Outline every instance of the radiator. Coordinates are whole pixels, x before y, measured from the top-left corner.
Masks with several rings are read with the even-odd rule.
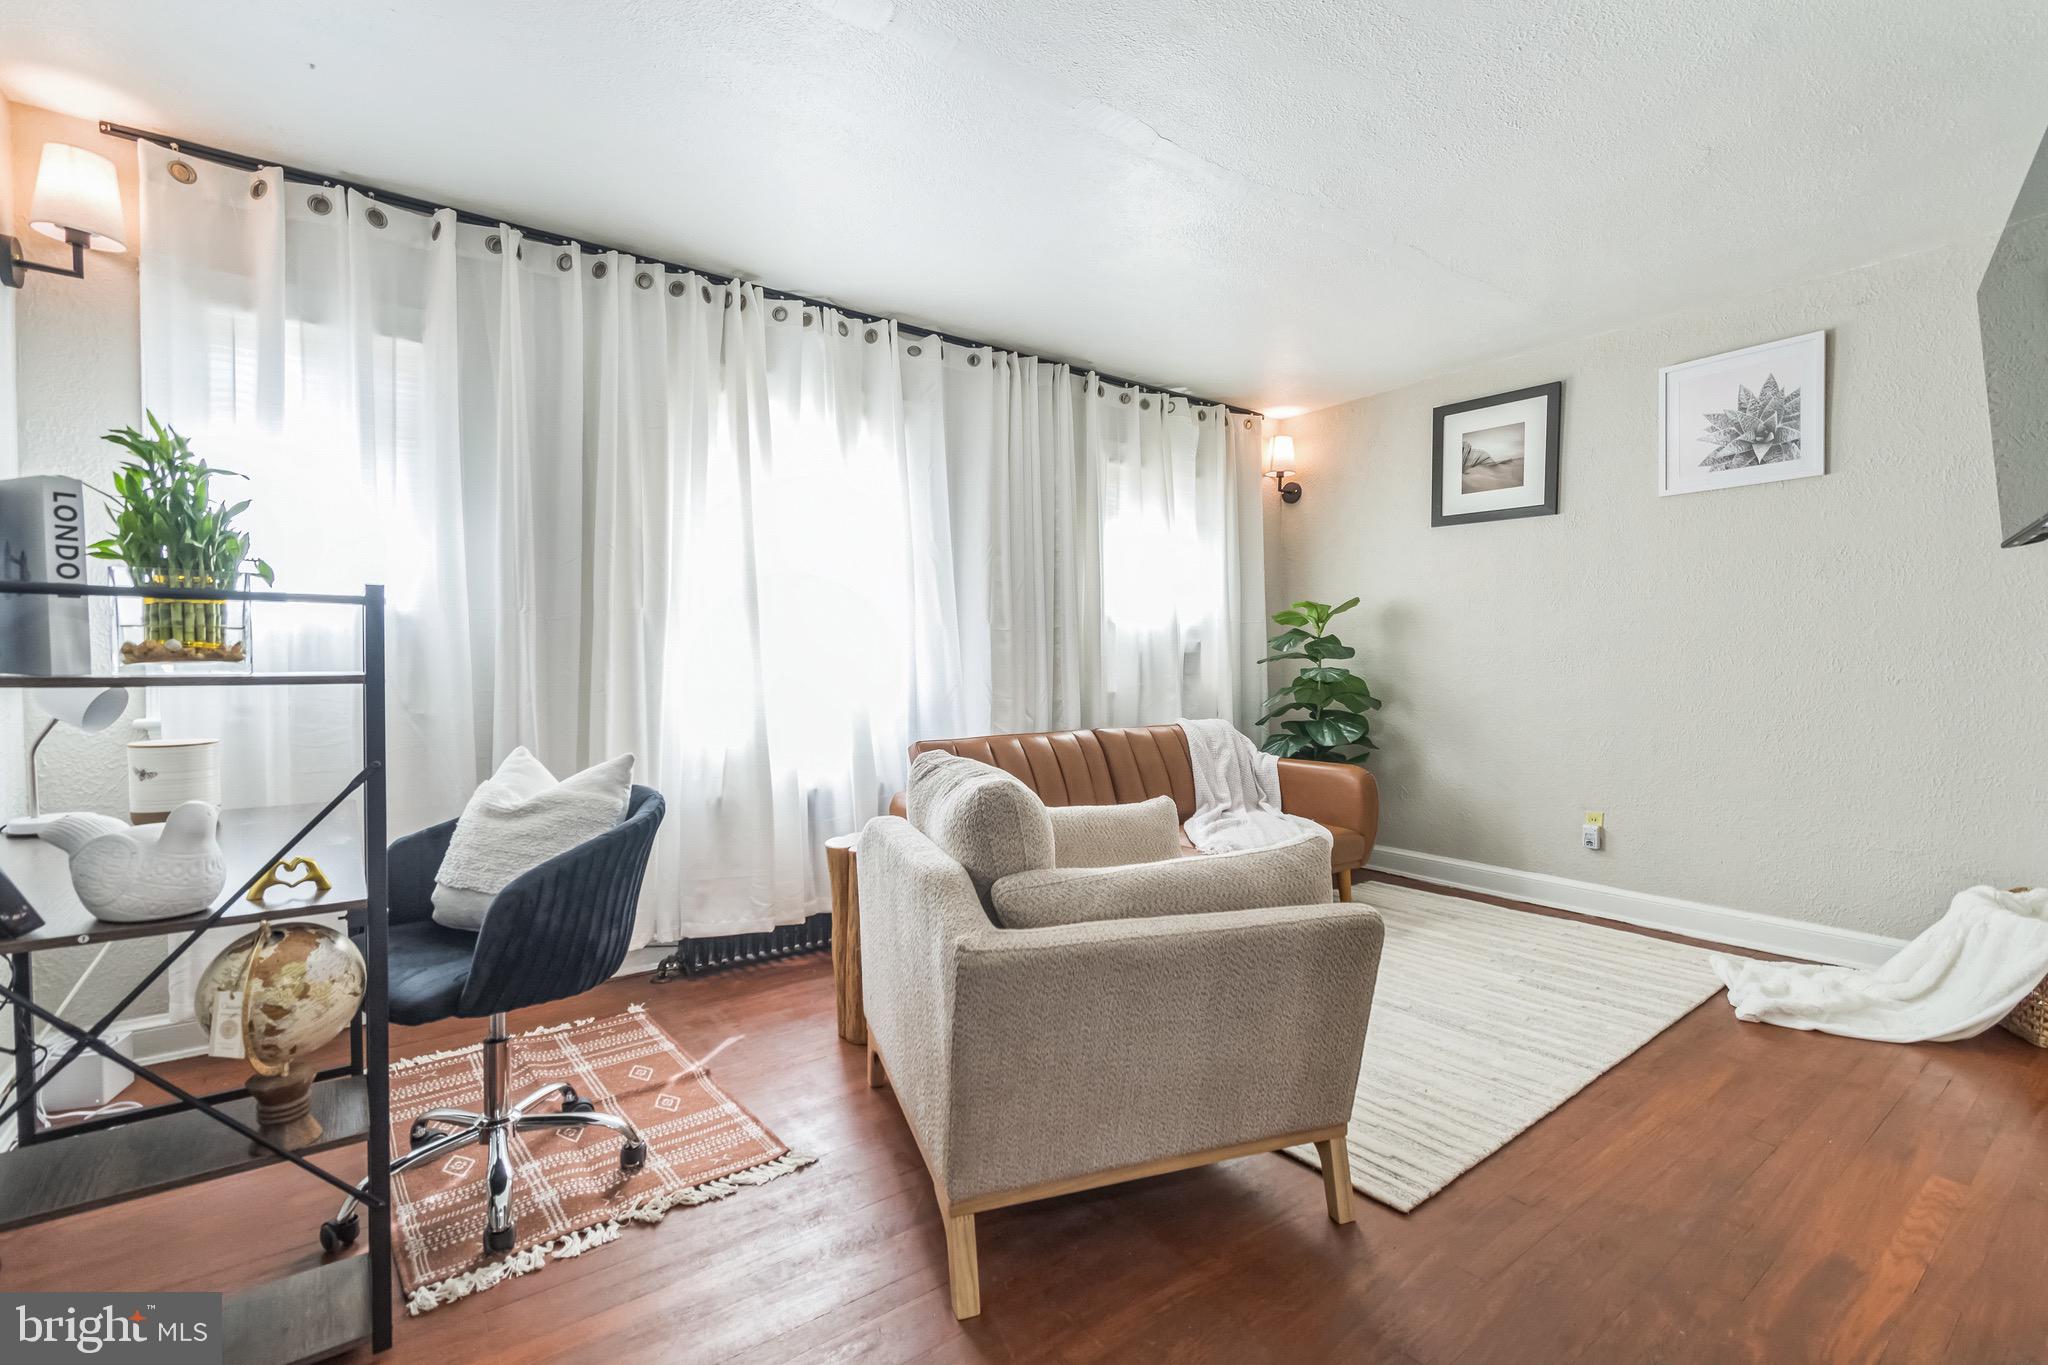
[[[702,974],[726,968],[766,962],[831,947],[831,915],[823,911],[798,924],[779,927],[769,932],[684,939],[676,944],[673,951],[657,965],[653,978],[658,982]]]

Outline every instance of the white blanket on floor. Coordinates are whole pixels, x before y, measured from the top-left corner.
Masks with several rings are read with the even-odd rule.
[[[1264,847],[1322,828],[1314,822],[1282,812],[1277,757],[1260,751],[1226,719],[1182,720],[1176,722],[1188,737],[1197,807],[1184,824],[1189,840],[1204,853],[1217,853]]]
[[[2012,894],[1981,885],[1956,895],[1947,913],[1880,967],[1865,969],[1770,962],[1716,954],[1710,959],[1740,1019],[1889,1042],[1950,1041],[1973,1036],[1996,1024],[2048,976],[2048,889]]]

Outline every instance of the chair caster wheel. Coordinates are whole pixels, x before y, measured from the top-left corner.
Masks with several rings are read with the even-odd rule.
[[[499,1230],[486,1227],[484,1242],[486,1251],[491,1253],[506,1252],[512,1250],[516,1239],[514,1226]]]
[[[641,1170],[646,1162],[648,1151],[645,1142],[628,1142],[622,1146],[619,1160],[621,1172],[632,1173]]]
[[[324,1252],[332,1253],[345,1249],[356,1241],[360,1231],[360,1220],[358,1215],[352,1213],[344,1219],[332,1220],[322,1223],[320,1230],[320,1241]]]
[[[562,1107],[562,1112],[569,1113],[585,1113],[592,1112],[595,1107],[593,1102],[570,1091],[563,1100]]]

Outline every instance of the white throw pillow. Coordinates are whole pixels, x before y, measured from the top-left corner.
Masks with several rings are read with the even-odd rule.
[[[559,782],[524,746],[508,755],[496,772],[475,791],[458,821],[437,875],[433,896],[433,921],[447,928],[478,931],[496,895],[520,874],[616,826],[623,819],[630,795],[633,755],[627,754],[598,764]]]

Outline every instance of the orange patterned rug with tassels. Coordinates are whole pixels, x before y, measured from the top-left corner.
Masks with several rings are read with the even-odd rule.
[[[394,1219],[397,1267],[410,1313],[423,1312],[544,1266],[549,1259],[580,1255],[616,1239],[625,1223],[658,1223],[671,1208],[714,1200],[809,1165],[713,1083],[708,1074],[636,1005],[626,1014],[537,1030],[509,1043],[514,1100],[552,1081],[566,1081],[599,1109],[629,1117],[649,1144],[646,1165],[629,1176],[619,1170],[620,1137],[601,1126],[513,1134],[515,1246],[509,1254],[486,1255],[483,1250],[486,1163],[482,1146],[469,1146],[396,1177]],[[412,1120],[431,1108],[481,1109],[481,1045],[398,1061],[391,1065],[392,1150],[407,1151]]]

